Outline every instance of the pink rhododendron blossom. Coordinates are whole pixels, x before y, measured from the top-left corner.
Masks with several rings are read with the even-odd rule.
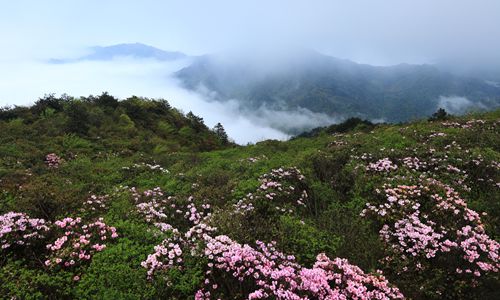
[[[16,245],[21,246],[29,245],[36,240],[44,238],[49,229],[50,224],[43,219],[31,218],[26,213],[9,212],[0,216],[0,250],[4,250],[12,247]]]
[[[184,255],[202,257],[207,261],[203,286],[195,293],[195,299],[217,299],[225,293],[219,287],[224,285],[216,279],[220,276],[228,276],[239,282],[251,282],[255,289],[246,291],[245,299],[262,299],[266,298],[303,300],[310,299],[404,299],[397,288],[391,286],[383,276],[366,274],[357,267],[350,264],[344,259],[331,260],[323,254],[318,255],[316,264],[310,269],[296,263],[294,255],[286,255],[276,250],[275,243],[268,244],[257,241],[255,247],[240,244],[225,235],[215,235],[216,229],[208,225],[211,215],[207,213],[200,213],[190,197],[185,206],[176,206],[174,211],[171,205],[157,205],[158,203],[169,204],[168,200],[161,200],[161,196],[146,196],[150,201],[142,202],[145,196],[135,193],[134,198],[141,203],[137,207],[147,221],[156,224],[160,220],[171,223],[176,218],[182,217],[191,225],[187,231],[176,228],[171,229],[172,236],[166,239],[160,244],[154,247],[154,251],[141,264],[147,271],[148,277],[158,276],[160,272],[172,269],[183,270]],[[261,183],[260,190],[277,189],[284,187],[281,183],[265,179]],[[288,177],[292,172],[281,169],[274,171],[275,176]],[[209,209],[208,205],[202,205],[203,209]]]
[[[62,161],[62,160],[59,156],[54,153],[50,153],[46,155],[45,160],[46,165],[50,168],[58,168]]]
[[[118,237],[116,228],[106,225],[101,218],[94,222],[87,224],[82,224],[82,219],[69,217],[54,222],[62,234],[52,243],[46,246],[51,252],[51,258],[46,265],[51,266],[57,266],[72,267],[83,263],[90,260],[93,255],[97,252],[103,251],[107,246],[102,242],[108,238],[113,239]]]
[[[468,207],[466,201],[452,188],[436,180],[426,179],[417,185],[412,186],[400,185],[396,187],[385,186],[386,201],[378,205],[368,204],[362,215],[370,215],[384,222],[380,234],[382,240],[386,243],[388,252],[394,255],[387,258],[389,262],[397,260],[401,262],[399,272],[422,271],[432,266],[431,260],[440,258],[447,259],[444,267],[452,274],[469,274],[476,277],[489,272],[498,272],[500,268],[499,252],[500,244],[486,234],[479,214]]]
[[[389,158],[383,158],[374,163],[370,163],[366,168],[367,171],[384,172],[388,172],[399,169],[398,168],[398,166],[393,163]]]

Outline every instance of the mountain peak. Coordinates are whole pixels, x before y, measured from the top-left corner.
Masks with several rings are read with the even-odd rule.
[[[74,59],[52,59],[48,62],[55,63],[66,63],[82,61],[105,61],[112,60],[119,57],[128,57],[144,59],[154,59],[162,61],[171,61],[185,58],[188,56],[182,52],[172,51],[166,51],[146,44],[135,42],[137,43],[124,43],[106,46],[95,46],[89,48],[90,53],[84,56]]]

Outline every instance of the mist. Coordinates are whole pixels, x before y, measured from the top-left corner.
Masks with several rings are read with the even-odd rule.
[[[438,107],[445,109],[449,113],[458,115],[463,114],[470,111],[477,110],[485,109],[486,108],[483,104],[479,103],[475,103],[471,101],[465,97],[453,96],[441,96],[438,103]]]
[[[0,73],[0,106],[31,105],[39,98],[46,94],[54,93],[59,95],[64,93],[76,97],[94,95],[106,92],[118,98],[123,99],[134,95],[144,97],[165,99],[174,107],[186,113],[190,111],[203,118],[207,126],[211,128],[218,122],[222,123],[230,137],[240,144],[253,143],[267,139],[286,140],[289,136],[289,131],[299,124],[311,129],[334,121],[323,115],[318,119],[316,114],[305,111],[276,112],[263,108],[254,114],[242,110],[236,100],[223,103],[213,101],[208,97],[209,93],[205,94],[189,91],[180,87],[179,82],[172,76],[173,72],[189,64],[190,60],[163,62],[153,60],[122,57],[111,61],[86,61],[64,64],[52,64],[41,61],[18,61],[7,67],[13,71]]]

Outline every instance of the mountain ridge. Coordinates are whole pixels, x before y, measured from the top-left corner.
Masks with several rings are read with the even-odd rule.
[[[180,70],[176,74],[185,88],[195,90],[202,87],[215,92],[214,100],[223,102],[230,99],[238,99],[244,109],[254,110],[263,105],[278,109],[293,109],[301,107],[316,112],[323,112],[333,116],[351,116],[373,119],[384,119],[391,122],[401,122],[429,115],[439,107],[440,97],[463,97],[470,101],[470,108],[497,108],[500,104],[500,89],[480,79],[458,76],[432,65],[420,65],[402,64],[391,66],[374,66],[337,58],[310,51],[305,57],[294,58],[277,64],[281,71],[261,69],[245,62],[228,63],[213,56],[204,56],[197,59],[191,65]]]
[[[73,59],[50,59],[49,63],[59,64],[83,61],[105,61],[114,59],[118,57],[148,58],[163,61],[170,61],[187,58],[189,56],[179,51],[167,51],[148,45],[136,42],[137,43],[124,43],[105,46],[95,46],[89,48],[90,52],[89,54]]]

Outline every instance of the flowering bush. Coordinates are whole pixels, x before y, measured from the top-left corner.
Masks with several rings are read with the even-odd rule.
[[[366,168],[367,171],[384,172],[389,172],[395,170],[397,170],[398,166],[393,163],[389,158],[385,158],[379,160],[374,163],[370,163]]]
[[[428,166],[427,167],[427,162],[423,161],[416,157],[404,157],[402,161],[403,163],[407,168],[411,170],[418,171],[426,170]]]
[[[385,186],[385,200],[377,205],[368,203],[362,214],[371,216],[383,223],[380,235],[385,244],[388,255],[383,261],[398,274],[409,273],[429,273],[433,269],[438,269],[445,273],[447,278],[454,278],[453,285],[463,281],[477,283],[477,278],[485,274],[498,272],[500,268],[499,252],[500,244],[487,235],[478,213],[467,207],[466,201],[452,188],[436,180],[427,179],[414,186],[400,185],[395,187]]]
[[[148,169],[152,171],[159,171],[162,173],[170,173],[168,169],[163,168],[161,165],[157,164],[151,164],[142,162],[142,163],[137,164],[137,163],[132,165],[132,167],[123,167],[121,168],[125,170],[136,169]]]
[[[305,202],[308,197],[304,182],[305,178],[301,173],[301,171],[295,167],[284,169],[282,168],[274,169],[269,173],[264,174],[259,178],[260,184],[259,188],[256,194],[256,197],[264,197],[278,204],[283,203],[291,202],[292,205],[306,206]]]
[[[107,203],[110,199],[109,195],[100,195],[102,196],[91,195],[83,204],[83,206],[81,210],[83,212],[89,212],[106,211],[108,208]]]
[[[485,125],[486,122],[483,120],[477,119],[479,120],[473,119],[468,121],[467,121],[463,124],[462,124],[458,122],[445,122],[441,123],[443,126],[448,127],[458,128],[467,129],[473,128],[475,126],[481,126]]]
[[[186,201],[177,201],[174,197],[168,196],[164,196],[164,192],[158,187],[151,190],[146,190],[142,193],[138,192],[135,188],[131,188],[132,196],[136,204],[137,212],[143,216],[146,222],[151,223],[162,232],[171,234],[170,236],[154,247],[154,253],[148,255],[147,259],[140,264],[147,269],[148,278],[152,278],[155,272],[168,269],[174,267],[181,267],[183,262],[181,249],[188,243],[195,243],[201,235],[215,230],[200,221],[209,219],[211,215],[208,211],[210,208],[210,204],[202,204],[200,211],[193,201],[193,197],[189,197]]]
[[[314,203],[310,201],[309,192],[309,187],[305,180],[305,176],[295,167],[289,168],[277,168],[268,173],[264,174],[259,177],[259,184],[255,191],[248,194],[233,204],[225,208],[218,211],[212,217],[211,224],[216,224],[221,233],[230,233],[233,238],[245,243],[253,243],[256,239],[260,239],[268,241],[273,240],[281,240],[272,232],[283,229],[281,216],[297,216],[307,212],[313,214],[318,211],[318,206]],[[297,219],[305,218],[302,216]]]
[[[262,201],[271,205],[278,211],[283,212],[293,212],[298,208],[307,206],[307,201],[309,198],[305,181],[305,177],[300,170],[295,167],[283,168],[274,169],[270,172],[259,177],[260,186],[254,193],[250,193],[236,204],[235,211],[240,213],[249,212],[253,210],[256,202]]]
[[[440,137],[446,137],[447,135],[445,133],[441,132],[438,132],[434,133],[430,135],[429,134],[429,138]]]
[[[68,217],[53,223],[61,234],[53,243],[47,244],[46,248],[50,251],[50,258],[45,261],[45,265],[49,267],[59,266],[65,268],[69,268],[78,266],[90,260],[95,253],[105,249],[107,241],[118,237],[116,228],[106,225],[101,218],[94,222],[87,224],[82,224],[82,218],[72,218]]]
[[[213,237],[209,234],[215,230],[202,224],[196,226],[183,236],[178,235],[165,240],[162,244],[155,246],[155,252],[149,256],[141,265],[149,270],[147,275],[151,278],[157,271],[175,268],[182,270],[183,255],[193,255],[203,257],[208,261],[202,288],[195,295],[195,299],[215,299],[232,295],[252,299],[260,299],[272,297],[279,299],[402,299],[404,298],[397,288],[391,286],[381,274],[375,275],[365,274],[359,267],[349,264],[347,260],[338,258],[331,260],[323,254],[319,254],[313,268],[305,268],[295,262],[295,256],[286,255],[276,250],[274,243],[268,244],[257,241],[257,248],[253,248],[248,245],[242,245],[223,235]],[[227,287],[227,280],[235,279],[244,290],[237,291]],[[200,241],[204,245],[200,249]]]
[[[156,107],[153,102],[133,99],[90,106],[97,98],[89,97],[77,102],[89,109],[89,123],[79,138],[68,132],[67,102],[50,114],[50,118],[37,119],[41,110],[22,110],[4,114],[4,122],[0,122],[0,138],[8,143],[0,149],[0,215],[13,210],[26,213],[8,213],[0,217],[0,299],[45,298],[54,299],[214,299],[399,299],[404,295],[410,299],[500,299],[498,254],[500,203],[497,198],[500,185],[499,112],[484,114],[484,121],[467,122],[471,117],[450,117],[449,127],[440,121],[409,123],[403,126],[386,124],[359,128],[332,136],[329,128],[315,130],[312,137],[302,137],[285,142],[270,141],[213,152],[207,150],[221,146],[202,130],[193,141],[192,122],[167,105]],[[135,133],[121,135],[124,125]],[[367,201],[365,217],[358,216]],[[46,148],[53,149],[45,162]],[[153,109],[162,113],[151,119]],[[127,115],[125,123],[115,124]]]
[[[140,265],[146,269],[149,279],[172,269],[184,270],[183,262],[186,256],[200,257],[206,261],[204,286],[195,293],[195,299],[212,299],[212,296],[224,297],[233,296],[257,299],[273,297],[279,299],[403,299],[402,295],[397,288],[391,287],[382,275],[367,275],[358,268],[341,259],[330,260],[323,254],[319,255],[312,269],[305,268],[295,262],[295,257],[277,251],[275,242],[268,244],[257,241],[257,248],[239,244],[225,235],[214,235],[217,229],[206,224],[210,221],[210,213],[199,213],[189,197],[185,212],[172,205],[160,205],[158,197],[163,195],[160,189],[144,192],[151,201],[140,203],[137,207],[149,223],[155,220],[169,221],[179,216],[169,213],[170,208],[176,208],[192,226],[186,231],[166,224],[165,228],[172,234],[160,244],[154,247],[154,251]],[[263,176],[261,189],[265,190],[269,187],[278,189],[282,188],[281,183],[267,179],[271,176]],[[227,287],[227,280],[239,280],[241,289],[237,291]],[[287,176],[291,173],[282,170],[276,170],[275,176]],[[145,197],[135,192],[135,200]],[[299,180],[303,180],[303,176],[298,176]],[[204,209],[210,208],[204,205]]]
[[[208,261],[204,286],[195,294],[195,299],[217,299],[235,292],[222,287],[228,276],[237,280],[240,286],[245,286],[238,293],[240,297],[250,299],[265,299],[269,298],[284,299],[404,299],[402,295],[397,288],[391,287],[384,277],[366,274],[356,266],[349,264],[346,259],[337,258],[332,261],[325,254],[319,254],[316,262],[312,268],[306,268],[296,263],[294,256],[284,254],[276,250],[274,243],[267,244],[257,241],[257,247],[253,248],[248,245],[242,245],[225,236],[212,237],[205,235],[206,246],[203,255]]]
[[[171,231],[175,233],[178,232],[178,228],[188,228],[193,224],[198,224],[203,218],[210,217],[210,213],[208,211],[210,208],[210,204],[202,204],[200,209],[195,205],[193,196],[184,201],[180,201],[170,196],[164,196],[164,192],[158,187],[151,190],[146,190],[140,194],[135,188],[131,188],[132,196],[136,204],[137,212],[143,216],[148,223],[152,223],[159,229],[164,232]]]
[[[58,168],[62,161],[62,160],[59,156],[54,153],[50,153],[46,155],[45,160],[46,165],[50,168]]]
[[[49,231],[49,225],[44,219],[30,218],[26,213],[9,212],[3,215],[0,215],[0,249],[2,250],[10,248],[16,245],[23,246],[29,245],[35,240],[44,238],[46,233]]]

